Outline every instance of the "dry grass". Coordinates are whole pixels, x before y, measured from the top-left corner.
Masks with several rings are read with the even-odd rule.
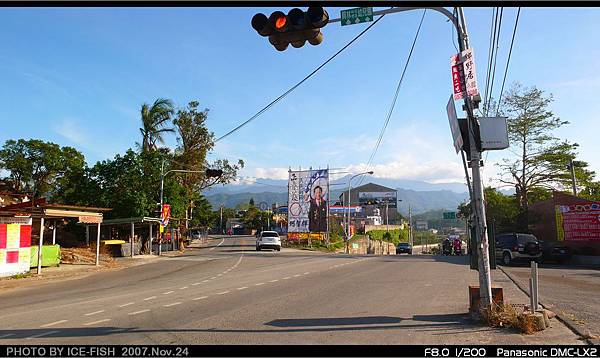
[[[87,248],[61,248],[61,263],[70,264],[94,264],[96,256],[95,246]],[[102,264],[109,266],[113,264],[115,260],[111,257],[109,251],[103,248],[106,246],[101,246],[100,255],[100,260]]]
[[[514,306],[506,304],[497,305],[482,312],[482,315],[485,321],[492,327],[508,327],[516,329],[525,334],[530,334],[534,333],[538,330],[535,323],[535,319],[529,312],[523,311],[519,312]]]

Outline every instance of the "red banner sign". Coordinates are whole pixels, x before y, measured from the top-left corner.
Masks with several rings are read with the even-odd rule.
[[[600,241],[600,203],[587,203],[579,205],[565,205],[557,206],[557,223],[559,227],[559,240],[562,239],[569,241]]]

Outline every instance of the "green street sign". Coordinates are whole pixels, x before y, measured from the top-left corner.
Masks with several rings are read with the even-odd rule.
[[[361,8],[357,8],[345,10],[341,10],[341,25],[343,26],[356,24],[365,22],[369,22],[373,21],[373,7],[363,7]]]
[[[456,219],[456,212],[444,212],[443,215],[443,219],[448,220],[452,220]]]

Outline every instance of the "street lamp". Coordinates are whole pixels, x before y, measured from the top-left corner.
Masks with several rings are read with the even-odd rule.
[[[367,174],[371,175],[375,172],[371,171],[367,171],[369,172],[363,172],[352,176],[348,182],[348,195],[347,200],[345,200],[347,203],[347,210],[346,231],[346,239],[347,237],[346,250],[348,254],[348,242],[350,238],[350,232],[349,227],[350,227],[349,223],[350,219],[350,195],[351,183],[352,179],[361,175]]]

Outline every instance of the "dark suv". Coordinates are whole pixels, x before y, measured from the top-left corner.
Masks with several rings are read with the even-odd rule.
[[[500,260],[503,264],[508,266],[514,261],[526,261],[539,260],[542,255],[542,251],[538,240],[534,235],[519,233],[509,233],[497,235],[495,239],[496,243],[495,257],[497,261]]]

